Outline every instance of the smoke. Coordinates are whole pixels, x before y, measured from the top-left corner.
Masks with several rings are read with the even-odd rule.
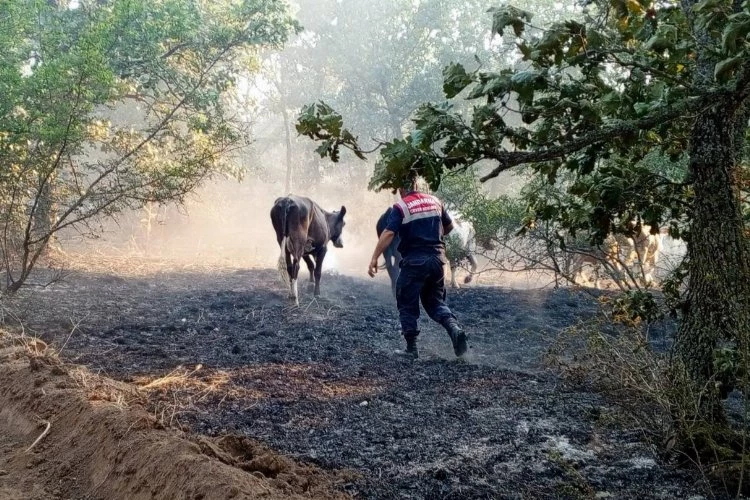
[[[130,255],[143,258],[166,259],[190,265],[220,265],[244,268],[282,268],[286,274],[286,263],[279,261],[280,249],[270,218],[270,210],[276,198],[285,195],[283,183],[265,181],[251,175],[241,182],[225,179],[209,182],[187,199],[183,206],[154,206],[122,215],[117,222],[105,223],[103,234],[95,240],[74,239],[72,233],[61,239],[64,247],[82,252],[96,252],[102,254]],[[377,240],[375,226],[378,218],[394,200],[390,193],[375,193],[347,183],[347,176],[329,176],[322,182],[313,186],[300,186],[293,190],[293,194],[310,197],[326,211],[339,210],[343,204],[347,209],[343,234],[344,248],[336,248],[330,243],[323,267],[324,272],[331,271],[361,277],[366,276],[367,266]],[[307,273],[307,269],[303,266],[301,273]]]

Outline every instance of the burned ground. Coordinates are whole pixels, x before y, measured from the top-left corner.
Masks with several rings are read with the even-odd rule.
[[[455,361],[446,333],[424,318],[420,338],[421,360],[412,363],[393,354],[401,345],[394,306],[387,284],[328,273],[322,280],[323,299],[303,291],[300,309],[290,308],[276,271],[260,269],[201,269],[189,267],[136,275],[77,271],[64,282],[25,296],[26,310],[16,313],[27,329],[60,350],[63,359],[115,379],[135,383],[148,398],[148,411],[163,423],[210,436],[229,434],[252,437],[295,459],[329,469],[350,469],[362,475],[339,488],[361,498],[551,498],[563,497],[676,498],[701,493],[704,485],[689,471],[662,464],[642,439],[641,431],[608,424],[611,404],[584,388],[568,386],[542,365],[544,352],[561,330],[594,317],[597,303],[583,292],[566,289],[524,290],[484,286],[449,292],[449,302],[470,335],[470,353],[466,361]]]

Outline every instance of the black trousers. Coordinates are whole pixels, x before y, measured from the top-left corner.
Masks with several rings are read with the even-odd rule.
[[[420,314],[419,304],[421,299],[422,305],[430,318],[441,324],[450,319],[456,318],[445,302],[446,296],[444,273],[444,258],[439,255],[429,255],[427,256],[410,256],[403,259],[400,264],[400,272],[396,286],[396,296],[403,336],[408,338],[417,336],[419,332],[418,321]]]

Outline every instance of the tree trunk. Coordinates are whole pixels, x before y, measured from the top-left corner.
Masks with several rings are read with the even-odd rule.
[[[750,265],[747,241],[744,237],[738,180],[739,164],[737,154],[741,149],[736,143],[737,127],[746,127],[736,103],[725,101],[702,113],[692,129],[689,167],[694,190],[688,248],[690,282],[684,318],[677,333],[673,363],[673,374],[690,397],[698,414],[688,416],[709,423],[723,423],[724,413],[714,382],[714,350],[719,339],[739,340],[742,335],[747,335],[750,324]]]
[[[285,191],[283,194],[285,196],[291,193],[292,185],[292,172],[293,168],[292,157],[292,146],[289,115],[288,111],[284,105],[282,108],[282,113],[285,135],[286,159],[286,168]]]
[[[389,91],[387,85],[384,80],[381,80],[381,94],[385,102],[388,115],[392,138],[397,139],[403,138],[403,134],[400,117],[398,115],[396,107],[392,99]]]
[[[49,235],[49,239],[42,252],[42,256],[47,256],[52,247],[56,246],[58,240],[52,230],[57,218],[56,204],[54,198],[54,183],[57,176],[53,173],[42,187],[37,195],[38,198],[36,208],[32,215],[33,219],[33,231],[31,235],[34,239]]]

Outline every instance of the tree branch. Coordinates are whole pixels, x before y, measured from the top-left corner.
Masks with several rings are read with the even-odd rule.
[[[178,44],[171,48],[166,52],[160,56],[163,60],[168,58],[175,53],[183,48],[187,47],[190,44],[187,42],[183,42],[185,43]]]
[[[565,143],[534,151],[485,151],[484,156],[489,159],[495,160],[499,165],[487,174],[480,178],[481,183],[496,177],[501,173],[517,165],[549,161],[562,158],[589,146],[609,141],[622,135],[648,129],[663,123],[684,117],[686,113],[692,113],[716,102],[718,92],[690,100],[686,100],[679,106],[672,107],[665,111],[658,112],[640,119],[632,120],[614,120],[600,129],[585,136],[571,140]]]

